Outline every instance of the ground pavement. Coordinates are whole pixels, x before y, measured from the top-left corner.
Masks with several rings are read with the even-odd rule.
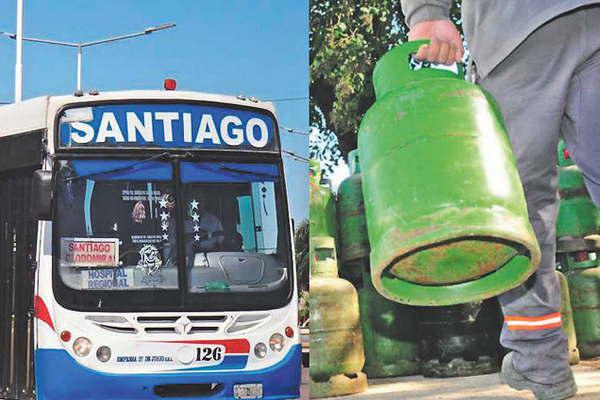
[[[425,378],[421,376],[414,376],[390,379],[379,379],[369,380],[369,387],[368,391],[358,395],[337,397],[338,400],[348,400],[352,399],[363,400],[379,399],[384,400],[392,399],[397,400],[509,400],[535,399],[531,392],[513,390],[501,383],[498,374],[485,375],[470,377],[441,379]],[[600,359],[582,362],[573,368],[580,393],[572,400],[600,400]]]

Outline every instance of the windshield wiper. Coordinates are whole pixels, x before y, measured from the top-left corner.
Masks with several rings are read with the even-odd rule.
[[[158,154],[143,160],[134,163],[127,166],[111,169],[104,171],[97,172],[83,175],[72,177],[65,177],[63,181],[72,181],[85,178],[111,173],[126,171],[148,162],[160,159],[164,157],[168,157],[170,153],[164,152],[159,154]]]

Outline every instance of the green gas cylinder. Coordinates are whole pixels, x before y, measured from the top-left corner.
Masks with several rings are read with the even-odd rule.
[[[338,278],[338,263],[336,255],[335,240],[333,237],[325,236],[317,236],[315,237],[311,235],[309,241],[309,260],[311,277],[323,277]]]
[[[339,257],[341,266],[340,271],[340,275],[354,283],[363,278],[361,269],[362,259],[369,257],[370,250],[365,216],[364,211],[364,204],[362,191],[360,167],[357,150],[354,150],[349,153],[348,157],[351,175],[339,184],[337,195],[337,214],[339,230]]]
[[[407,306],[390,301],[379,294],[372,285],[368,263],[365,257],[362,267],[363,274],[362,287],[358,290],[361,324],[365,354],[365,363],[364,370],[370,378],[380,378],[411,375],[420,373],[420,365],[418,354],[415,307]]]
[[[454,377],[478,375],[492,373],[499,370],[501,351],[499,340],[503,322],[501,311],[498,301],[494,298],[480,302],[438,307],[420,307],[418,313],[419,352],[422,363],[422,375],[429,377]]]
[[[568,341],[569,363],[572,365],[578,364],[580,360],[579,351],[577,347],[577,341],[570,298],[568,282],[564,274],[559,271],[556,271],[560,283],[561,297],[561,315],[562,327],[567,337]]]
[[[336,211],[335,199],[331,189],[327,186],[320,185],[321,177],[320,164],[315,160],[310,160],[309,165],[309,170],[310,176],[309,180],[310,192],[309,208],[310,216],[310,236],[326,236],[337,237]]]
[[[416,305],[447,305],[478,301],[497,295],[522,283],[531,275],[539,263],[540,251],[528,218],[524,195],[514,158],[499,109],[489,94],[450,71],[425,68],[414,71],[409,68],[409,55],[416,52],[424,40],[397,45],[379,60],[373,74],[376,101],[362,120],[358,136],[366,214],[371,250],[370,256],[373,284],[382,295],[397,302]]]
[[[557,237],[584,237],[598,232],[598,222],[600,214],[591,199],[585,185],[582,173],[569,157],[565,145],[564,141],[560,141],[558,149],[558,164],[560,205],[557,220]]]
[[[361,371],[365,361],[360,323],[357,292],[350,282],[337,278],[312,277],[310,283],[310,337],[311,356],[309,373],[310,379],[311,398],[326,397],[355,393],[366,389],[366,376]]]
[[[600,267],[598,267],[598,252],[589,252],[587,261],[583,259],[583,251],[579,255],[575,255],[579,260],[571,263],[571,269],[566,273],[576,334],[577,344],[581,359],[592,358],[600,356]],[[589,262],[594,262],[597,267],[589,268]],[[577,265],[583,265],[583,268],[577,268]]]

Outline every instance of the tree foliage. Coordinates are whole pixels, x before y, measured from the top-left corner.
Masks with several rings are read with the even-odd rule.
[[[311,157],[325,161],[325,171],[337,164],[337,158],[356,148],[358,126],[363,115],[375,100],[372,84],[372,72],[377,60],[394,45],[407,40],[408,29],[404,22],[404,17],[401,10],[400,0],[312,0],[310,7],[310,72],[311,76],[310,99],[310,124],[320,132],[320,137],[311,144]],[[450,14],[460,30],[460,0],[456,0]],[[338,148],[330,136],[335,135],[340,143]]]
[[[374,95],[371,82],[371,73],[377,59],[395,43],[406,38],[406,31],[400,7],[400,0],[316,0],[311,2],[310,13],[310,62],[311,84],[310,92],[311,108],[310,122],[322,132],[334,132],[338,139],[342,153],[346,154],[356,146],[356,131],[361,117],[373,101]]]
[[[320,164],[322,172],[325,176],[333,172],[333,168],[338,164],[342,154],[340,148],[338,140],[334,132],[327,130],[320,130],[317,135],[311,134],[309,142],[309,155],[310,159],[318,160]]]

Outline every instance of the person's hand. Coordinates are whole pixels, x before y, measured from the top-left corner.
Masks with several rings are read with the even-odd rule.
[[[448,20],[433,20],[420,22],[414,25],[410,30],[408,36],[409,40],[414,41],[412,40],[430,39],[431,43],[420,47],[415,57],[419,60],[449,65],[455,62],[460,62],[463,56],[464,50],[460,34],[453,23]]]

